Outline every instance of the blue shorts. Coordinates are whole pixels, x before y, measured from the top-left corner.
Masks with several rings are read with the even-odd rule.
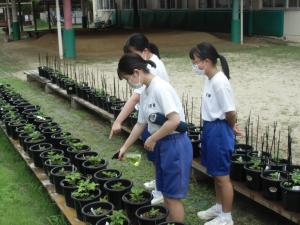
[[[148,139],[147,138],[151,136],[151,135],[148,130],[148,129],[147,125],[143,132],[141,136],[142,141],[144,142]],[[148,160],[154,162],[155,160],[155,151],[146,151]]]
[[[206,167],[208,174],[212,176],[225,176],[230,174],[231,161],[231,157],[234,150],[234,133],[232,128],[231,128],[226,120],[215,120],[217,121],[210,122],[204,121],[202,137],[201,144],[202,142],[201,149],[201,161],[202,165]]]
[[[155,165],[156,163],[156,182],[157,190],[162,192],[163,196],[170,198],[179,199],[183,198],[187,195],[189,182],[190,173],[192,161],[192,146],[190,141],[186,133],[181,133],[179,134],[175,134],[169,135],[162,139],[158,141],[155,148],[156,158]]]

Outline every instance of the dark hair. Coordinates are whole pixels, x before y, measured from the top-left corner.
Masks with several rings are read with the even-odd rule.
[[[148,70],[147,66],[149,63],[152,67],[156,68],[156,67],[155,63],[150,60],[144,60],[140,55],[133,53],[125,53],[120,59],[118,65],[117,74],[118,72],[119,79],[123,80],[124,75],[133,75],[135,69],[139,69],[144,71],[145,73],[149,73],[149,68]]]
[[[230,79],[230,73],[228,64],[226,58],[218,53],[214,46],[211,44],[206,42],[202,42],[191,49],[189,53],[189,57],[193,60],[195,55],[201,59],[201,60],[210,59],[214,65],[216,65],[218,57],[220,59],[222,70],[228,79]]]
[[[149,43],[149,48],[150,52],[154,54],[160,59],[161,58],[160,55],[159,49],[157,45],[153,43]]]
[[[151,51],[150,52],[158,56],[159,59],[160,57],[160,55],[158,47],[154,43],[150,43],[146,36],[144,34],[140,33],[134,33],[128,38],[123,47],[123,52],[126,53],[130,53],[130,47],[132,47],[141,52],[146,48],[147,48]]]

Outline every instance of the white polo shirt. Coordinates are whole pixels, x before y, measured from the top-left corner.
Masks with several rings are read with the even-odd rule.
[[[155,76],[152,80],[150,84],[142,93],[140,99],[140,106],[138,118],[138,122],[144,124],[148,124],[148,131],[152,134],[156,132],[161,126],[154,124],[149,121],[149,116],[150,114],[158,112],[166,116],[172,112],[176,112],[180,115],[180,120],[185,122],[185,118],[181,102],[175,90],[169,83],[157,76]],[[174,131],[173,133],[178,133]]]
[[[205,80],[202,98],[202,119],[205,121],[214,121],[218,119],[223,120],[225,119],[225,113],[230,111],[234,111],[236,110],[234,101],[234,97],[232,89],[228,79],[222,71],[217,72],[210,80],[205,75]]]
[[[165,67],[163,62],[154,54],[151,55],[153,56],[149,59],[155,63],[156,67],[152,67],[152,66],[148,64],[147,67],[149,69],[150,73],[156,76],[158,76],[164,80],[168,82],[169,82],[169,79],[168,74]],[[134,92],[135,93],[141,94],[145,89],[145,85],[142,85],[144,86],[138,89],[135,89]]]

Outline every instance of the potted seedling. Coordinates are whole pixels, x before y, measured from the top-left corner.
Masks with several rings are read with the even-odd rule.
[[[105,196],[106,192],[103,186],[105,185],[103,184],[107,181],[120,178],[122,175],[123,174],[119,171],[115,169],[103,169],[96,172],[93,177],[95,182],[99,184],[99,187],[103,196],[104,194]]]
[[[52,135],[51,136],[51,140],[50,142],[55,148],[60,149],[63,147],[60,144],[61,141],[67,139],[67,138],[71,138],[71,133],[67,132],[62,132],[60,133],[56,133]]]
[[[47,176],[50,176],[49,179],[51,182],[52,184],[53,182],[53,180],[50,173],[51,169],[55,168],[54,167],[66,165],[70,164],[70,159],[64,156],[63,154],[54,152],[50,152],[49,154],[48,152],[48,159],[45,160],[44,165],[44,170]]]
[[[287,176],[287,175],[285,172],[273,170],[266,170],[261,174],[262,184],[263,196],[271,200],[280,200],[281,198],[281,190],[280,183],[285,180],[286,180]]]
[[[17,119],[12,121],[8,123],[8,128],[10,131],[6,133],[10,133],[12,138],[16,140],[18,137],[18,133],[17,135],[16,129],[19,127],[24,127],[27,123],[27,121],[21,118],[17,118]]]
[[[69,173],[74,172],[78,171],[77,170],[77,168],[73,165],[65,165],[63,166],[58,166],[51,169],[50,173],[53,180],[53,183],[55,187],[56,192],[63,195],[63,190],[61,186],[60,187],[60,183]]]
[[[97,225],[129,225],[131,224],[129,220],[124,214],[122,210],[115,210],[117,211],[113,211],[112,215],[108,216],[105,217],[100,220],[95,224]]]
[[[61,128],[57,127],[53,127],[55,128],[47,128],[42,130],[41,133],[45,136],[47,141],[50,142],[51,142],[51,136],[56,133],[61,133]]]
[[[29,137],[29,134],[33,133],[35,131],[36,127],[32,124],[27,124],[23,127],[16,128],[16,133],[18,133],[19,142],[22,147],[23,147],[24,143],[24,139]]]
[[[49,158],[49,155],[58,154],[59,154],[63,155],[63,151],[62,150],[54,149],[49,149],[51,150],[46,150],[40,153],[40,157],[39,155],[41,162],[42,166],[41,168],[45,167],[44,166],[44,162]]]
[[[131,181],[126,179],[114,179],[112,180],[106,181],[103,186],[108,196],[108,200],[115,205],[115,209],[122,209],[122,197],[123,195],[131,190],[132,186],[133,185]]]
[[[231,179],[238,181],[244,181],[246,180],[246,176],[244,166],[248,161],[249,163],[250,157],[244,154],[233,154],[232,157],[231,162],[231,166],[230,175]]]
[[[289,175],[287,181],[283,181],[280,185],[282,189],[282,201],[284,208],[291,211],[300,212],[300,169],[294,169]]]
[[[128,217],[133,224],[138,224],[138,222],[135,214],[136,210],[143,206],[150,205],[151,205],[151,201],[153,198],[152,194],[151,193],[139,188],[134,187],[134,188],[131,189],[131,191],[123,195],[122,198],[123,204],[128,216]]]
[[[263,163],[261,158],[253,158],[248,162],[250,163],[245,164],[244,167],[246,175],[246,186],[253,190],[261,190],[261,179],[260,175],[262,170],[264,167]]]
[[[142,225],[155,225],[166,221],[166,217],[167,218],[169,214],[169,210],[166,207],[158,205],[152,205],[154,206],[148,205],[150,206],[144,206],[140,208],[136,211],[136,215],[138,219],[139,224]]]
[[[35,132],[30,133],[28,138],[25,138],[24,141],[24,146],[23,146],[25,151],[27,152],[29,150],[30,146],[41,143],[45,142],[46,138],[38,131],[33,131]]]
[[[33,115],[34,119],[33,123],[38,129],[39,127],[40,126],[42,125],[40,124],[49,123],[53,122],[52,121],[52,118],[50,117],[45,116],[44,114],[39,111],[40,112],[35,112]],[[41,130],[45,128],[48,128],[46,127],[44,127],[45,126],[46,126],[46,124],[42,126],[44,128],[42,128],[38,130]]]
[[[71,137],[70,136],[66,136],[64,139],[59,142],[60,145],[62,150],[64,150],[66,152],[69,146],[70,147],[72,144],[79,143],[82,141],[80,139]]]
[[[75,155],[80,152],[85,151],[89,151],[91,150],[89,146],[85,145],[84,144],[79,142],[80,143],[70,143],[70,145],[67,149],[66,154],[71,160],[73,163],[74,161]]]
[[[59,124],[55,122],[43,122],[45,123],[41,123],[38,127],[38,128],[40,131],[44,129],[51,128],[55,128],[59,127]]]
[[[42,152],[51,150],[54,147],[51,144],[47,143],[41,143],[39,144],[38,144],[30,146],[29,151],[29,155],[32,159],[36,167],[42,168],[43,166],[42,162],[40,158],[40,155]]]
[[[80,152],[75,155],[74,161],[74,165],[77,167],[80,172],[84,173],[85,171],[85,170],[82,166],[83,162],[85,162],[86,161],[88,157],[93,156],[98,156],[99,154],[98,152],[92,151],[82,151],[84,152]]]
[[[82,212],[85,223],[86,222],[92,225],[94,225],[101,219],[113,213],[114,208],[113,204],[112,204],[109,202],[99,201],[95,201],[97,202],[93,202],[86,205],[82,208]]]
[[[77,171],[73,171],[73,172],[67,174],[65,177],[60,183],[61,188],[62,188],[66,203],[67,206],[70,207],[74,208],[75,207],[73,199],[71,197],[71,193],[77,189],[77,184],[78,186],[79,181],[83,179],[82,175],[78,172]]]
[[[104,169],[107,167],[108,163],[108,162],[99,155],[96,156],[88,156],[86,160],[82,163],[82,167],[84,171],[84,174],[91,174],[93,176],[96,171]]]
[[[97,188],[98,184],[94,183],[89,177],[88,179],[82,180],[79,181],[78,186],[76,190],[72,192],[71,196],[74,201],[77,217],[79,220],[83,220],[82,208],[87,204],[95,201],[99,199],[100,199],[101,191],[98,189]]]

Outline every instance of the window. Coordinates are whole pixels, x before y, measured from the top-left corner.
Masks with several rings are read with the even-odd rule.
[[[286,6],[287,0],[263,0],[263,7],[266,8],[285,8]],[[289,2],[293,1],[294,0],[289,0]]]
[[[98,0],[97,3],[98,3],[98,7],[96,8],[101,9],[114,9],[114,0]]]
[[[274,7],[285,7],[286,5],[286,0],[275,0],[275,4]]]
[[[292,8],[300,7],[300,1],[298,0],[289,0],[289,7]]]
[[[183,7],[182,0],[160,0],[160,8],[163,9],[176,9],[181,8]]]
[[[132,0],[123,0],[123,8],[126,9],[132,9]]]
[[[199,0],[198,3],[198,8],[214,8],[214,1],[212,0]]]
[[[229,1],[227,0],[216,0],[216,8],[229,8]]]
[[[264,7],[268,8],[273,7],[273,0],[263,0],[263,7]]]
[[[144,9],[148,8],[147,7],[147,0],[139,0],[139,8]]]

